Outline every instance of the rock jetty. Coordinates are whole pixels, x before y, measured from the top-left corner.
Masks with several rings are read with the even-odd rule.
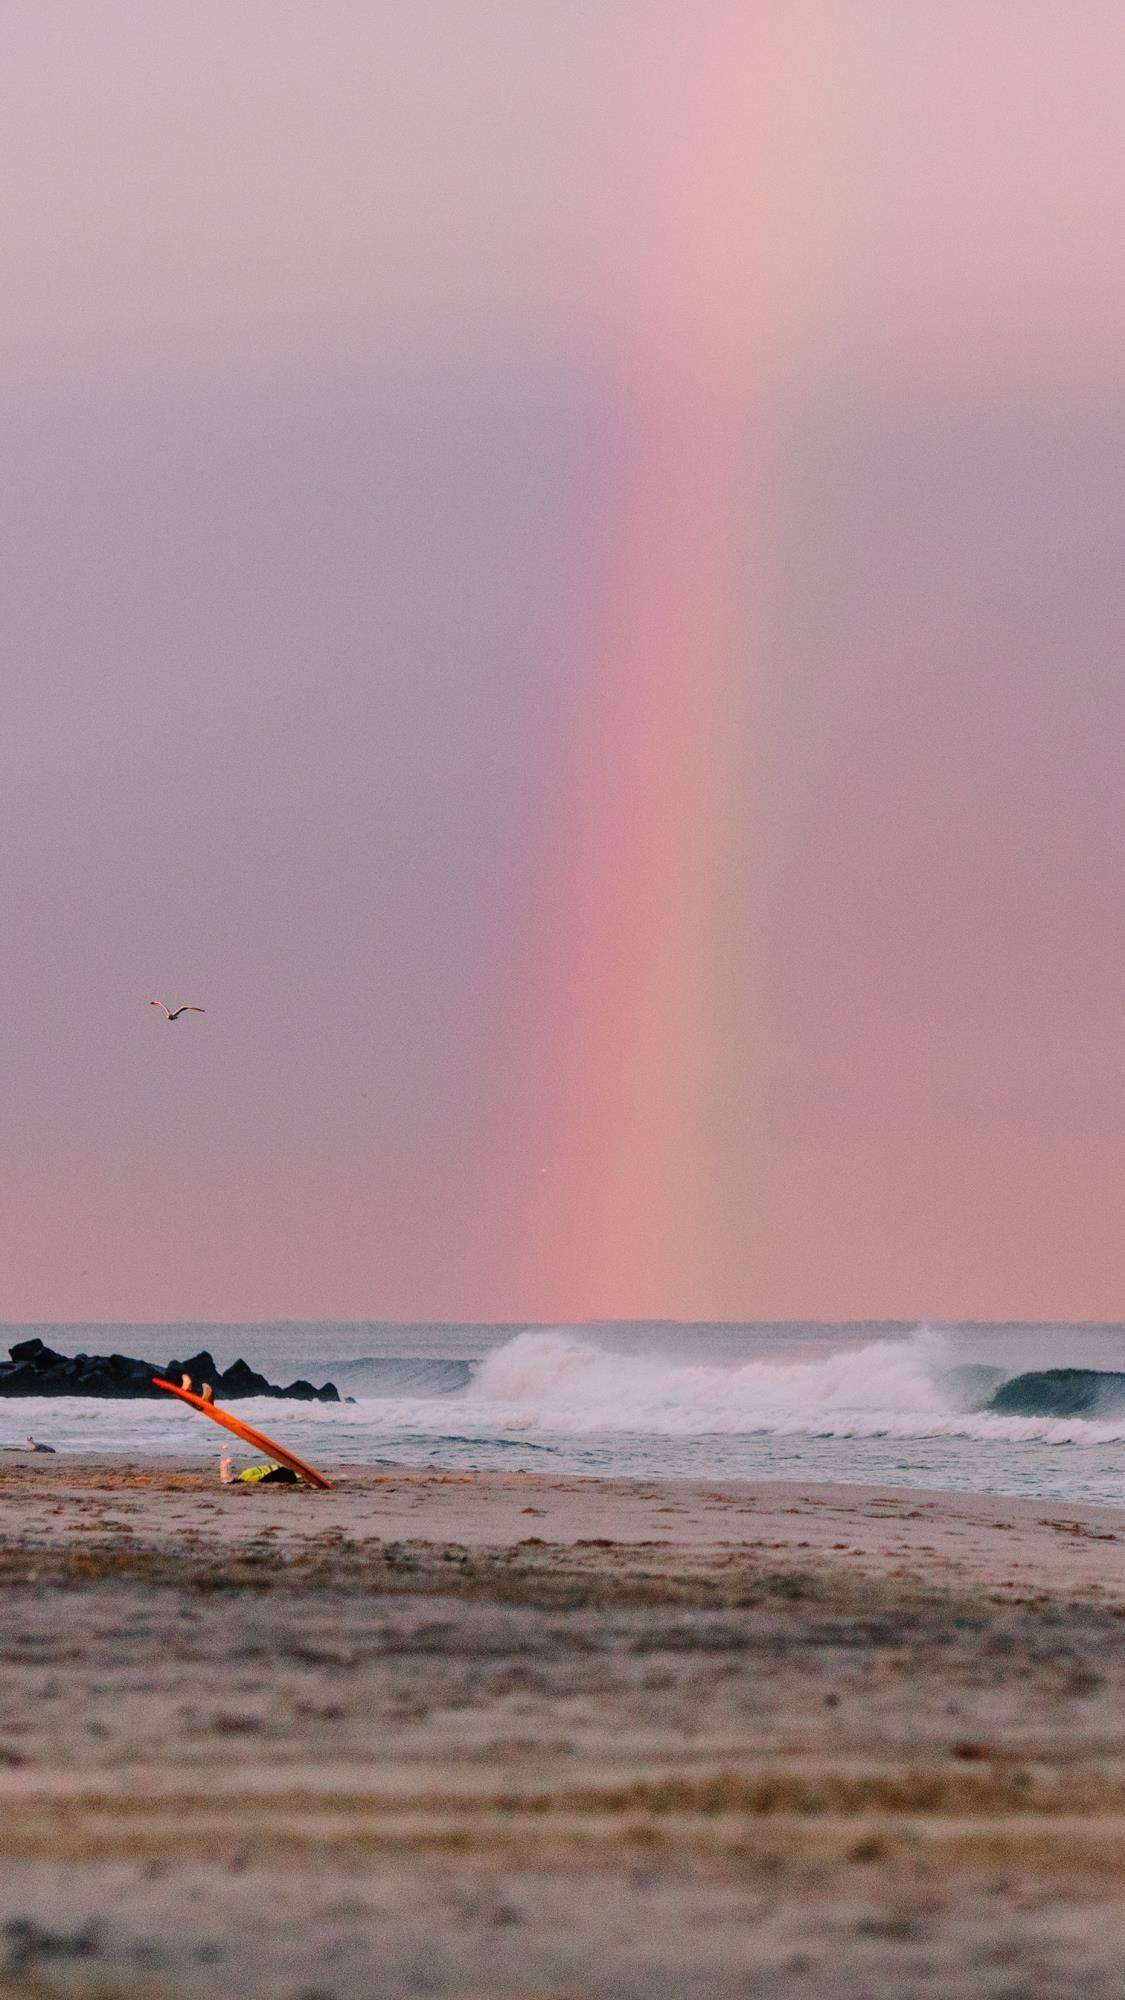
[[[157,1364],[121,1354],[64,1356],[50,1349],[40,1337],[31,1337],[9,1348],[10,1360],[0,1363],[0,1396],[77,1396],[123,1398],[159,1398],[165,1393],[155,1387],[152,1379],[156,1374],[178,1384],[186,1372],[197,1387],[209,1381],[218,1402],[255,1397],[336,1403],[341,1400],[337,1387],[329,1382],[318,1388],[302,1378],[286,1386],[275,1385],[240,1358],[223,1371],[206,1349],[184,1359]]]

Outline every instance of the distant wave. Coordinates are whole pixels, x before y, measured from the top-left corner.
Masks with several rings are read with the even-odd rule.
[[[369,1357],[333,1362],[334,1378],[342,1389],[353,1395],[373,1398],[446,1395],[466,1388],[472,1378],[474,1363],[462,1359],[414,1357]]]

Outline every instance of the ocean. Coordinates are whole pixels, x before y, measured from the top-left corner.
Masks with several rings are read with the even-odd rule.
[[[429,1464],[653,1479],[839,1481],[1125,1504],[1125,1325],[1007,1325],[601,1323],[577,1326],[285,1322],[268,1324],[0,1325],[0,1348],[36,1333],[61,1353],[125,1353],[163,1363],[209,1349],[221,1367],[241,1356],[276,1382],[333,1380],[347,1401],[339,1406],[248,1400],[235,1408],[315,1463]],[[66,1398],[0,1398],[0,1445],[20,1444],[28,1433],[62,1451],[92,1450],[134,1457],[160,1452],[217,1457],[225,1442],[215,1428],[177,1404]]]

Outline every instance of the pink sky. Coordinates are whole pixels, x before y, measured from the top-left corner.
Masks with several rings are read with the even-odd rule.
[[[6,947],[0,1103],[0,1318],[1119,1317],[1125,1124],[1123,864],[1125,337],[1125,16],[1116,0],[773,0],[478,0],[58,4],[11,0],[0,18],[5,203],[0,344],[5,579],[0,697],[0,894]],[[674,719],[706,685],[716,762],[700,778],[698,906],[675,867],[613,975],[550,956],[541,899],[546,860],[591,853],[577,754],[605,627],[582,595],[595,575],[640,592],[654,578],[622,650],[644,703],[644,643],[666,594],[652,684]],[[601,1101],[560,1122],[544,1079],[584,1088],[561,1027],[626,978],[637,1018],[681,951],[697,1100],[625,1049]],[[683,478],[633,516],[627,566],[613,567],[622,382],[639,466],[675,463],[667,401],[724,415],[721,447],[688,437]],[[598,811],[649,849],[646,881],[684,804],[637,816],[646,774],[603,755]],[[143,1002],[153,992],[207,1007],[170,1030]],[[679,585],[668,554],[707,513]]]

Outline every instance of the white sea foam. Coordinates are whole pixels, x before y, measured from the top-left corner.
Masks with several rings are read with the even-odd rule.
[[[763,1434],[826,1437],[964,1438],[988,1441],[1104,1444],[1125,1440],[1125,1413],[1102,1421],[1078,1417],[1014,1416],[959,1408],[949,1349],[944,1336],[923,1327],[906,1340],[881,1340],[811,1358],[789,1361],[762,1359],[731,1366],[687,1364],[663,1358],[612,1351],[583,1336],[563,1330],[524,1332],[487,1356],[460,1402],[506,1430],[544,1430],[566,1435],[624,1434],[674,1437]]]

